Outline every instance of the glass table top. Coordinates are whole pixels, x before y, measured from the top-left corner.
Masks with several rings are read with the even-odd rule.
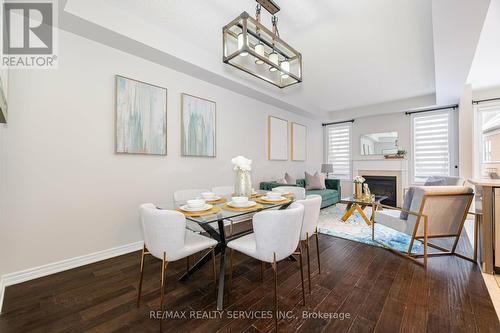
[[[284,203],[272,203],[266,204],[260,203],[263,207],[263,208],[252,210],[240,212],[241,211],[232,211],[224,209],[223,207],[225,203],[232,199],[229,197],[224,197],[226,200],[226,202],[217,204],[211,204],[214,206],[218,206],[221,208],[217,213],[208,215],[200,216],[195,217],[186,215],[186,219],[193,221],[200,224],[207,223],[217,222],[219,220],[229,219],[249,214],[255,214],[255,213],[263,210],[280,208],[286,206],[290,204],[294,201],[293,198],[289,201]],[[161,203],[156,205],[158,209],[174,210],[180,207],[186,203],[184,202],[175,202],[173,201]],[[249,199],[254,200],[255,198]]]
[[[375,196],[371,198],[373,199],[368,199],[356,198],[352,196],[342,198],[341,201],[343,203],[351,203],[364,204],[369,205],[373,203],[378,204],[382,201],[388,198],[387,196],[379,195],[373,195]]]

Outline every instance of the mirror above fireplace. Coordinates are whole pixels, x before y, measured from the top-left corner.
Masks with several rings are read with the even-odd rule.
[[[361,136],[360,145],[360,155],[381,155],[396,154],[398,150],[398,132],[387,132],[366,134]]]

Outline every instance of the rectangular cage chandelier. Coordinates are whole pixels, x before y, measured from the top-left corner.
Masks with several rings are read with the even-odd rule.
[[[275,15],[280,9],[272,0],[257,0],[256,17],[252,18],[246,11],[241,14],[227,25],[223,27],[223,62],[274,85],[280,88],[284,88],[302,82],[302,58],[301,54],[280,38],[277,26],[277,18]],[[261,3],[272,15],[272,31],[268,29],[260,23],[260,13],[261,7]]]

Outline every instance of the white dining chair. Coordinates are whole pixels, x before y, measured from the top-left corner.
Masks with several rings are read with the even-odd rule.
[[[280,186],[273,189],[275,191],[290,192],[294,195],[294,199],[297,200],[301,200],[305,199],[306,195],[305,188],[297,186]]]
[[[177,206],[182,204],[186,204],[187,200],[189,200],[198,198],[202,198],[201,193],[210,192],[210,190],[206,189],[188,189],[184,190],[175,191],[173,196],[175,205]],[[187,227],[191,230],[200,233],[204,232],[204,229],[200,225],[196,223],[191,221],[187,221]]]
[[[151,203],[140,205],[140,217],[144,239],[144,244],[141,257],[140,276],[138,291],[137,306],[139,308],[144,270],[144,257],[149,254],[158,259],[162,260],[161,273],[161,285],[160,308],[162,315],[163,313],[165,285],[167,267],[169,263],[185,258],[192,254],[209,249],[212,253],[214,283],[217,284],[216,276],[215,257],[214,249],[217,244],[216,240],[195,233],[186,229],[186,221],[185,217],[182,213],[175,211],[158,209]]]
[[[177,203],[185,203],[186,201],[191,199],[202,198],[201,193],[207,192],[211,191],[207,189],[187,189],[185,190],[181,190],[174,192],[174,201]]]
[[[322,197],[319,195],[309,195],[303,200],[298,200],[294,202],[304,205],[304,213],[303,220],[300,237],[300,242],[299,246],[302,251],[302,245],[304,245],[306,249],[307,262],[308,276],[308,281],[309,293],[311,293],[311,284],[310,261],[310,257],[309,252],[310,250],[309,241],[312,236],[315,235],[316,241],[317,254],[318,268],[319,274],[321,274],[320,255],[319,249],[318,226],[321,205],[322,201]]]
[[[304,211],[304,205],[292,202],[288,209],[263,211],[255,214],[253,218],[253,228],[254,232],[250,234],[229,242],[226,244],[230,249],[230,282],[232,278],[233,250],[240,252],[263,262],[271,263],[274,273],[274,315],[276,330],[277,328],[277,316],[278,312],[277,305],[277,263],[282,260],[287,258],[293,254],[298,247]],[[303,272],[302,265],[302,256],[300,256],[300,267],[302,284],[303,304],[305,304],[305,298]]]

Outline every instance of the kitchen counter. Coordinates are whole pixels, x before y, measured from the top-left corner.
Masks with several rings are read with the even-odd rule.
[[[500,269],[500,253],[495,256],[494,248],[500,248],[500,179],[475,178],[477,179],[469,179],[467,182],[475,186],[475,203],[476,213],[482,213],[479,225],[478,245],[479,251],[479,260],[484,273],[494,274],[495,269]]]

